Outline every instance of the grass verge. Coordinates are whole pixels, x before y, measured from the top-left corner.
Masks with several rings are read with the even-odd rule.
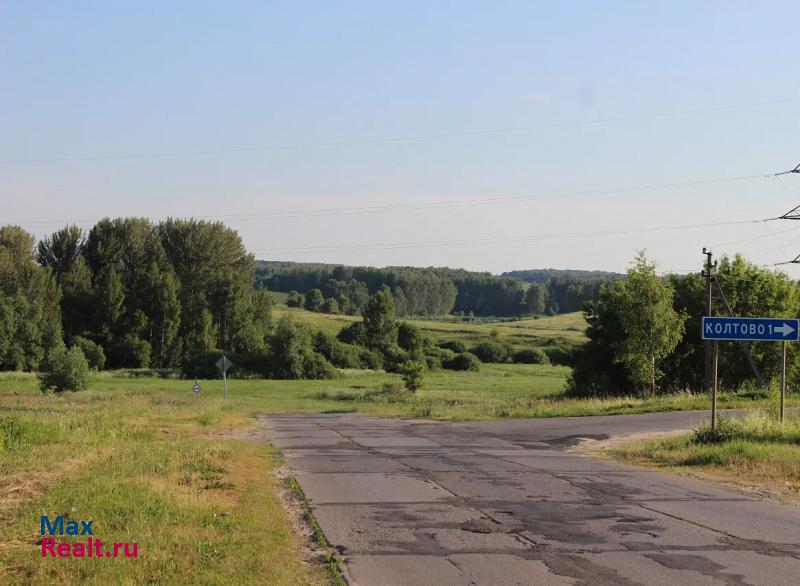
[[[770,412],[759,411],[748,414],[744,419],[721,418],[715,431],[707,423],[691,433],[673,438],[637,442],[624,445],[612,451],[610,455],[630,463],[664,468],[677,472],[697,472],[750,489],[754,488],[788,498],[795,499],[800,497],[800,416],[791,416],[782,425]]]
[[[305,521],[311,529],[316,543],[324,552],[325,567],[327,568],[331,582],[335,586],[347,586],[347,582],[343,574],[343,561],[339,555],[328,541],[314,516],[304,492],[295,478],[289,475],[285,480],[286,487],[291,491],[297,500],[303,512],[303,516]]]

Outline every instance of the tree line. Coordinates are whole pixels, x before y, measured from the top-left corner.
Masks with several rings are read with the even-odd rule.
[[[103,219],[86,232],[77,226],[67,226],[36,243],[34,236],[15,226],[0,227],[0,369],[36,370],[50,349],[62,344],[79,346],[109,367],[179,367],[197,355],[215,348],[247,353],[265,351],[271,323],[271,299],[267,293],[253,288],[255,265],[253,257],[247,253],[237,233],[218,222],[171,219],[156,224],[142,218]]]
[[[583,396],[669,393],[686,390],[694,392],[704,391],[705,351],[701,331],[701,320],[707,313],[708,296],[706,279],[698,274],[657,276],[654,265],[641,254],[625,279],[601,287],[598,300],[585,304],[588,342],[572,354],[574,368],[569,387],[569,393]],[[795,317],[800,315],[800,286],[784,274],[770,271],[747,262],[738,255],[721,259],[715,277],[719,285],[712,288],[716,315],[743,317]],[[720,343],[719,370],[721,388],[740,390],[754,385],[755,377],[740,345],[734,342]],[[781,345],[773,342],[755,342],[746,344],[765,381],[780,376]],[[789,381],[800,382],[800,352],[795,344],[789,344],[787,365]],[[720,289],[731,306],[728,314]]]
[[[597,299],[602,281],[597,275],[572,277],[565,271],[554,272],[546,282],[526,283],[517,278],[493,275],[489,273],[446,268],[389,267],[380,269],[369,267],[353,267],[315,263],[302,263],[257,261],[256,280],[259,285],[274,291],[292,292],[291,305],[317,311],[357,315],[362,312],[370,296],[387,287],[394,297],[398,315],[447,315],[514,317],[579,311],[585,301],[593,301]]]

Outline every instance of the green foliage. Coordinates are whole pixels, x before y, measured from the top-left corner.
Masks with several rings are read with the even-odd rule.
[[[363,322],[354,322],[349,325],[341,329],[337,335],[337,338],[341,341],[345,343],[363,346],[366,346],[367,342],[367,334]]]
[[[305,303],[305,296],[297,291],[293,290],[289,292],[286,303],[288,307],[296,308],[300,308],[304,307]]]
[[[323,313],[330,314],[340,314],[340,309],[339,304],[335,298],[331,297],[325,299],[320,309]]]
[[[523,364],[550,364],[550,360],[547,354],[542,349],[536,348],[530,348],[526,349],[520,350],[513,354],[513,362]]]
[[[467,352],[468,348],[465,342],[461,340],[450,340],[443,342],[439,343],[439,347],[441,348],[450,350],[455,353],[462,353]]]
[[[451,370],[462,371],[480,371],[481,362],[479,358],[473,354],[468,352],[464,353],[456,354],[453,358],[442,362],[443,368]]]
[[[423,384],[424,372],[424,366],[419,362],[409,360],[399,365],[398,370],[399,374],[401,374],[406,390],[414,392],[421,388]]]
[[[535,283],[530,286],[525,293],[525,300],[526,312],[531,315],[540,315],[544,314],[547,308],[548,296],[548,291],[546,285],[539,283]]]
[[[573,357],[575,350],[573,346],[550,346],[542,348],[542,349],[546,354],[551,364],[562,366],[573,366]]]
[[[59,303],[62,296],[51,269],[35,265],[34,237],[17,226],[2,226],[0,230],[0,370],[36,370],[49,349],[61,342],[61,319]]]
[[[412,360],[421,360],[425,353],[426,338],[416,326],[407,322],[399,322],[397,332],[397,344],[408,353]]]
[[[106,361],[105,352],[101,346],[89,339],[79,336],[73,337],[73,345],[81,349],[90,367],[95,370],[103,370]]]
[[[371,296],[363,312],[364,341],[367,347],[384,350],[396,344],[398,332],[398,327],[395,318],[395,307],[393,298],[389,290],[385,289]]]
[[[789,418],[783,425],[775,416],[763,411],[755,411],[750,413],[743,419],[722,416],[718,418],[716,428],[712,429],[709,421],[705,421],[694,433],[692,439],[694,444],[719,444],[729,442],[739,441],[800,444],[800,418]]]
[[[270,354],[269,361],[272,377],[284,379],[303,379],[332,378],[336,375],[333,366],[322,356],[315,352],[310,330],[304,324],[296,322],[288,316],[284,316],[279,322],[275,331],[270,340]]]
[[[52,349],[39,372],[40,388],[44,391],[53,390],[57,392],[82,390],[87,388],[89,380],[89,366],[80,348],[74,347],[68,350],[62,344]]]
[[[307,292],[305,297],[304,308],[309,311],[317,312],[321,311],[323,304],[325,300],[322,292],[319,288],[314,288]]]
[[[575,351],[573,358],[575,367],[568,388],[568,393],[580,396],[626,395],[632,392],[653,394],[662,372],[659,368],[675,349],[683,335],[686,315],[673,308],[674,292],[668,281],[658,277],[654,268],[641,253],[636,260],[636,266],[629,271],[628,280],[616,282],[613,287],[601,287],[599,302],[586,304],[584,312],[589,326],[587,330],[588,343]]]
[[[651,394],[655,393],[657,380],[662,374],[658,367],[661,361],[673,351],[683,335],[686,316],[675,311],[673,307],[674,292],[670,285],[656,275],[654,264],[647,262],[643,252],[636,259],[636,265],[628,273],[628,279],[619,282],[611,294],[611,302],[616,306],[625,335],[619,342],[616,350],[615,361],[625,365],[633,382],[641,388],[648,388]]]
[[[133,334],[126,334],[110,343],[109,356],[115,366],[121,366],[127,368],[146,368],[150,367],[151,348],[150,344],[146,341]]]
[[[392,345],[383,349],[384,363],[384,369],[388,372],[398,372],[402,364],[410,360],[411,358],[408,352],[396,345]]]
[[[492,341],[487,341],[479,344],[472,348],[471,353],[478,357],[482,363],[505,363],[509,362],[511,357],[508,347],[498,342]]]
[[[314,338],[314,350],[327,359],[330,363],[339,368],[348,368],[352,369],[363,368],[371,368],[371,360],[366,366],[363,362],[359,347],[341,342],[336,339],[319,331]]]

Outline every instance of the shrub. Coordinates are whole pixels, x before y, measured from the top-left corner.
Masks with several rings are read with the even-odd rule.
[[[349,325],[342,328],[337,335],[337,339],[345,343],[362,346],[366,346],[366,333],[362,322],[354,322]]]
[[[425,355],[425,361],[426,365],[429,370],[437,370],[442,368],[442,360],[440,357],[433,355]]]
[[[459,371],[479,371],[481,362],[478,357],[471,353],[466,352],[455,355],[452,359],[443,362],[443,367],[447,369]]]
[[[407,352],[412,358],[417,360],[422,358],[424,354],[426,343],[426,338],[417,327],[412,324],[405,322],[400,322],[398,326],[398,332],[397,341],[398,345]]]
[[[148,342],[132,334],[127,334],[113,343],[109,349],[110,364],[128,368],[146,368],[150,366],[151,347]]]
[[[574,353],[572,347],[560,346],[553,346],[549,347],[545,347],[544,351],[547,355],[551,364],[562,366],[567,366],[572,367],[574,363]]]
[[[104,368],[106,360],[105,353],[102,347],[93,341],[79,336],[73,337],[73,345],[81,349],[91,369],[98,370],[98,371]]]
[[[331,298],[326,298],[322,304],[321,309],[322,312],[328,314],[340,314],[340,308],[339,304],[335,298],[329,297]]]
[[[322,355],[312,352],[305,356],[303,364],[303,374],[302,378],[322,380],[323,379],[331,379],[337,377],[337,370]]]
[[[335,366],[341,368],[351,368],[353,369],[362,368],[362,362],[358,347],[353,345],[343,343],[330,336],[326,335],[322,332],[318,332],[314,341],[314,350],[331,362]]]
[[[515,352],[513,356],[513,362],[521,364],[549,364],[550,362],[549,358],[545,352],[538,348],[529,348]]]
[[[320,311],[325,300],[321,290],[317,288],[313,288],[307,292],[305,297],[304,308],[309,311],[316,312]]]
[[[331,364],[322,356],[315,352],[310,330],[305,324],[295,322],[288,316],[284,316],[279,322],[274,334],[270,337],[270,352],[269,356],[270,376],[280,379],[300,379],[331,378],[336,374]]]
[[[497,342],[487,341],[488,342],[483,342],[474,347],[471,352],[481,360],[481,362],[492,363],[505,363],[509,361],[510,357],[510,350],[505,346]]]
[[[693,443],[704,444],[715,444],[722,443],[736,439],[744,435],[744,428],[741,422],[732,418],[720,417],[717,422],[716,428],[712,430],[710,422],[704,422],[694,433]]]
[[[398,366],[398,371],[401,375],[406,389],[411,392],[414,392],[423,386],[423,373],[424,369],[423,365],[415,361],[407,361]]]
[[[361,364],[361,368],[376,370],[383,369],[384,361],[383,355],[379,351],[357,346],[358,351]]]
[[[61,344],[52,350],[43,365],[42,371],[38,374],[42,391],[53,390],[60,392],[68,390],[77,391],[87,388],[89,380],[89,366],[83,353],[79,347],[75,346],[68,350]]]
[[[409,354],[404,350],[398,346],[394,345],[395,346],[389,346],[384,352],[384,369],[388,372],[399,372],[399,366],[410,359]]]
[[[288,307],[299,308],[303,307],[305,303],[305,296],[294,289],[288,293],[287,301],[286,303]]]
[[[467,351],[467,346],[463,341],[459,340],[448,340],[450,341],[441,342],[439,345],[440,348],[449,350],[455,353],[463,353]]]

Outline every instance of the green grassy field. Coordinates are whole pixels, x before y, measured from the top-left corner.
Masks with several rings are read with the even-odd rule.
[[[94,373],[89,390],[58,395],[41,394],[34,374],[0,373],[0,523],[5,527],[0,542],[0,584],[49,584],[55,582],[98,584],[235,584],[259,582],[273,584],[322,584],[331,580],[324,565],[303,562],[303,540],[293,529],[280,495],[279,458],[259,434],[253,416],[263,413],[300,412],[356,412],[370,415],[449,420],[590,415],[708,408],[710,402],[702,396],[680,395],[660,398],[564,399],[562,393],[570,369],[552,365],[484,364],[479,372],[426,371],[423,388],[412,395],[400,389],[399,375],[363,370],[344,371],[334,380],[230,380],[228,400],[223,399],[222,380],[203,380],[199,397],[191,391],[193,381],[135,376],[125,371]],[[136,542],[140,546],[138,559],[41,559],[39,516],[65,514],[77,519],[93,519],[97,537],[106,542]],[[487,340],[495,327],[500,339],[542,346],[552,339],[579,341],[582,316],[575,315],[493,324],[467,324],[419,320],[414,322],[437,339]],[[352,318],[278,308],[276,314],[290,312],[313,326],[333,333]],[[760,404],[723,394],[720,405],[730,407]]]
[[[410,319],[406,320],[420,328],[423,332],[438,341],[461,340],[469,345],[490,339],[493,330],[497,331],[497,339],[516,346],[575,345],[586,341],[584,331],[587,326],[581,312],[572,313],[534,319],[491,323],[471,323],[455,318],[436,320]],[[343,327],[355,321],[360,321],[361,317],[315,313],[299,309],[278,306],[273,313],[276,320],[287,314],[307,324],[314,330],[319,330],[334,336]]]

